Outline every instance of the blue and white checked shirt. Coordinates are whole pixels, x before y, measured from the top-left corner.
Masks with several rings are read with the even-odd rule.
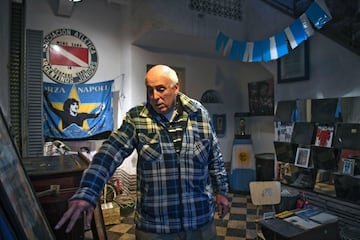
[[[138,153],[137,172],[137,196],[135,222],[138,229],[145,231],[159,233],[172,233],[195,230],[213,220],[215,209],[214,194],[221,194],[226,196],[228,190],[227,175],[217,139],[212,126],[208,111],[197,101],[189,98],[180,92],[177,99],[177,116],[171,123],[161,117],[151,109],[150,105],[139,105],[131,109],[127,114],[120,129],[112,133],[108,140],[106,140],[93,159],[89,167],[84,173],[79,189],[71,199],[84,199],[89,201],[95,206],[104,185],[124,159],[136,148]]]

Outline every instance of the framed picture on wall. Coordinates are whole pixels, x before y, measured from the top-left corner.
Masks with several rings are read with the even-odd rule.
[[[308,148],[304,148],[298,147],[297,150],[295,160],[295,166],[307,168],[309,164],[310,154],[310,149]]]
[[[309,45],[308,41],[304,41],[304,42],[291,51],[286,55],[278,59],[278,83],[292,83],[290,82],[309,80]]]
[[[215,131],[217,136],[219,137],[223,137],[225,136],[226,124],[226,114],[213,114],[213,122]]]
[[[340,171],[344,174],[350,175],[354,175],[354,171],[355,159],[345,158],[342,159],[341,170],[343,171]]]
[[[273,78],[269,80],[260,81],[256,82],[252,82],[248,83],[249,106],[249,114],[252,115],[260,115],[258,116],[265,115],[274,115],[274,83]]]

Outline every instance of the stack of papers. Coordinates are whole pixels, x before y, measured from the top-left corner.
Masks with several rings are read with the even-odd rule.
[[[296,215],[300,217],[305,219],[309,219],[309,218],[318,214],[322,212],[318,209],[314,207],[308,207],[304,209],[299,211],[295,212],[295,216]]]
[[[320,226],[320,224],[316,222],[306,219],[304,219],[298,216],[291,216],[293,217],[285,218],[284,220],[299,227],[303,229],[311,229]]]
[[[338,221],[338,217],[334,215],[332,215],[328,213],[323,212],[321,213],[320,213],[314,216],[310,217],[310,219],[319,223],[324,224],[336,222]]]

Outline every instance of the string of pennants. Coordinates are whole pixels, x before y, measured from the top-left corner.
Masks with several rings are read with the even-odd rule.
[[[245,62],[259,62],[263,61],[265,62],[277,59],[289,53],[288,42],[292,50],[295,48],[314,34],[314,30],[311,24],[312,23],[316,29],[320,29],[328,22],[332,19],[331,15],[325,3],[315,0],[302,15],[289,26],[284,29],[284,31],[278,33],[270,38],[258,41],[250,42],[235,40],[231,39],[222,32],[218,32],[216,40],[216,51],[221,51],[225,57],[228,53],[230,60],[239,60]]]

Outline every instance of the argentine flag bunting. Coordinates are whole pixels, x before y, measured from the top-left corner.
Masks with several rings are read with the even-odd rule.
[[[274,36],[269,38],[269,49],[268,51],[264,53],[264,59],[265,61],[277,59],[287,54],[288,54],[288,47],[285,34],[284,32],[280,32]],[[270,55],[268,56],[267,57],[267,52]]]
[[[219,32],[216,39],[216,51],[220,51],[219,50],[227,45],[229,39],[230,38],[221,32]]]
[[[262,57],[264,49],[264,46],[265,42],[263,41],[257,41],[255,42],[254,43],[252,57],[251,62],[260,62],[262,61]]]
[[[321,7],[318,3],[317,0],[310,5],[310,7],[304,12],[317,29],[321,29],[326,23],[332,19],[332,18],[325,4]]]
[[[294,49],[304,41],[307,39],[307,34],[301,21],[299,20],[301,19],[296,19],[290,26],[285,29],[285,33],[289,41],[291,48]]]
[[[254,43],[252,42],[246,42],[246,46],[245,50],[244,57],[243,61],[247,62],[251,62],[253,50],[253,47]]]
[[[246,44],[246,42],[242,42],[240,41],[234,40],[232,44],[232,45],[229,57],[232,60],[242,60],[244,57],[245,50]]]
[[[307,14],[302,14],[300,17],[300,21],[301,21],[305,31],[308,37],[310,37],[314,34],[314,30],[309,20],[306,15]]]

